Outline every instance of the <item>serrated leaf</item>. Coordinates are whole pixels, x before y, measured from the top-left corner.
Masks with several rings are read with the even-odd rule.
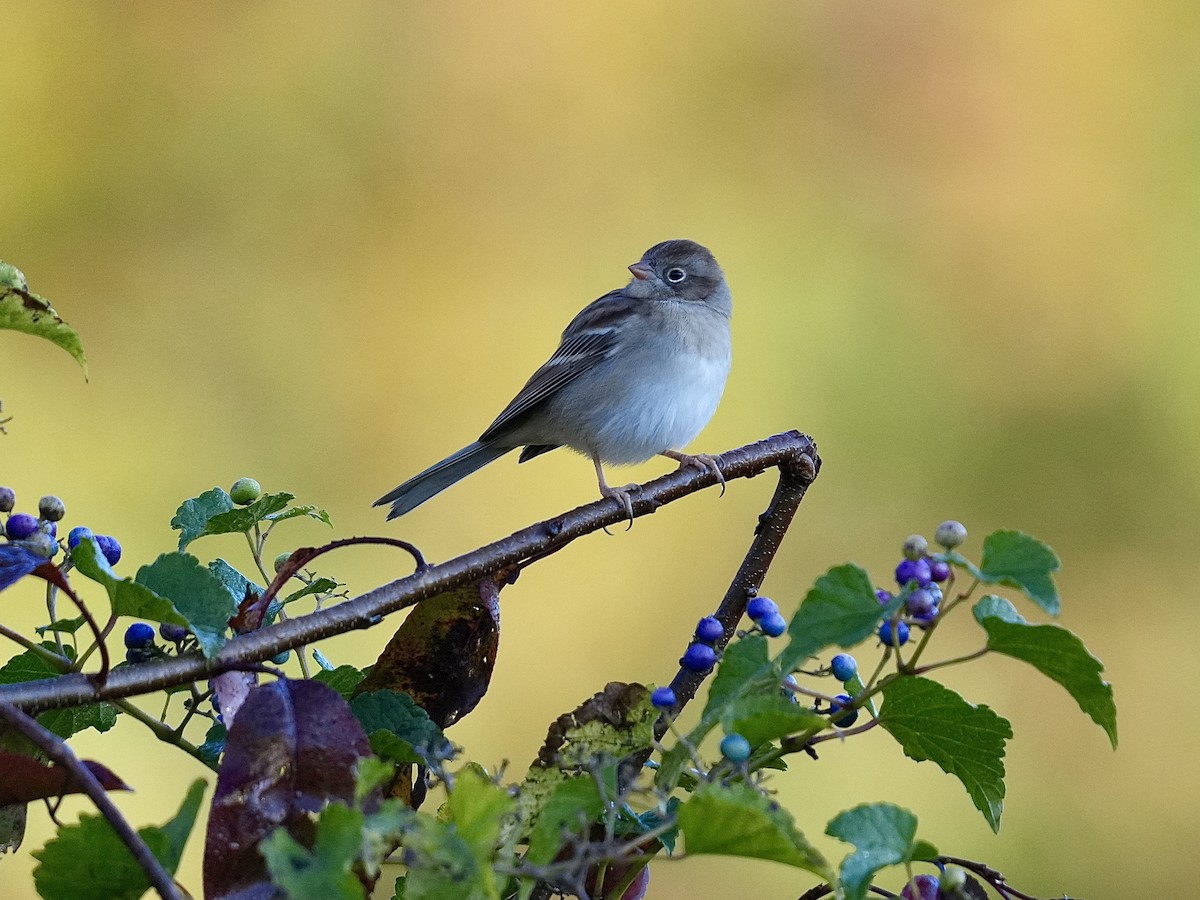
[[[203,530],[198,536],[234,533],[244,533],[250,531],[254,525],[285,509],[294,496],[289,493],[265,494],[248,506],[233,508],[210,516],[205,523]]]
[[[1085,713],[1106,732],[1114,749],[1117,744],[1116,711],[1111,684],[1102,679],[1103,664],[1089,653],[1082,641],[1070,631],[1052,624],[1030,624],[1007,617],[1004,607],[994,602],[1000,598],[984,597],[972,610],[988,636],[987,646],[989,650],[1027,662],[1066,689]]]
[[[40,635],[44,635],[48,632],[69,633],[73,634],[79,630],[86,622],[86,618],[82,615],[71,619],[61,619],[47,625],[35,627],[35,631]]]
[[[69,353],[80,365],[87,378],[87,362],[78,333],[61,318],[47,299],[29,292],[23,274],[10,264],[0,263],[8,275],[0,285],[0,329],[9,329],[44,338]]]
[[[182,502],[170,524],[172,528],[180,531],[178,550],[183,551],[189,543],[204,534],[208,521],[214,516],[232,510],[235,506],[228,493],[216,486],[198,496]]]
[[[709,696],[703,713],[706,718],[717,719],[729,701],[744,693],[753,682],[766,684],[770,680],[766,676],[771,671],[769,657],[767,638],[761,635],[751,635],[735,641],[729,644],[722,657],[709,689]]]
[[[303,516],[319,521],[332,528],[331,520],[327,511],[312,505],[306,505],[289,508],[277,513],[273,513],[263,516],[264,520],[276,522]]]
[[[1024,624],[1025,620],[1007,599],[994,595],[989,594],[981,598],[972,609],[975,619],[982,624],[983,619],[993,617],[1012,623]]]
[[[597,786],[596,779],[588,774],[564,779],[554,786],[541,809],[530,835],[527,856],[527,860],[534,865],[544,865],[552,860],[564,843],[566,833],[577,835],[584,833],[592,822],[596,821],[603,811],[604,803]]]
[[[473,767],[465,767],[455,777],[446,807],[460,835],[470,848],[475,858],[482,864],[488,863],[499,841],[505,819],[515,813],[516,801],[502,788],[498,786]]]
[[[900,743],[905,754],[918,762],[930,760],[962,782],[972,800],[994,831],[998,831],[1003,807],[1005,741],[1013,736],[1010,724],[987,707],[972,705],[954,692],[934,681],[920,677],[904,677],[886,686],[878,722]]]
[[[803,732],[814,734],[824,729],[826,718],[775,692],[743,697],[736,704],[731,704],[722,717],[722,722],[727,732],[742,734],[753,748],[778,738]]]
[[[94,728],[101,732],[106,732],[116,724],[117,710],[108,703],[98,703],[77,707],[48,710],[36,716],[38,723],[64,740],[88,728]],[[30,649],[7,661],[0,669],[0,684],[11,684],[58,677],[62,672],[48,660]],[[52,641],[41,642],[41,648],[57,653],[57,647]],[[74,660],[76,652],[69,646],[63,648],[67,658]]]
[[[679,809],[678,819],[688,855],[717,854],[771,860],[812,872],[832,883],[836,877],[831,866],[796,828],[790,813],[747,785],[710,783],[699,788]]]
[[[138,900],[151,886],[146,874],[104,817],[83,813],[77,825],[61,827],[58,835],[32,856],[40,862],[34,872],[34,879],[39,895],[46,900]],[[137,831],[153,854],[171,875],[176,871],[183,848],[199,810],[204,786],[204,781],[196,781],[191,785],[177,815],[163,826],[142,828]]]
[[[235,603],[239,604],[246,598],[248,589],[257,595],[261,595],[265,589],[252,581],[222,558],[218,558],[209,563],[208,569],[225,587],[229,592]]]
[[[339,693],[344,699],[349,700],[353,695],[355,690],[364,677],[364,673],[355,667],[348,665],[343,665],[336,668],[329,669],[323,667],[313,674],[313,680],[327,685]]]
[[[1051,548],[1037,539],[1018,531],[998,530],[985,538],[979,577],[984,583],[999,583],[1021,590],[1050,615],[1059,615],[1060,601],[1057,588],[1051,576],[1060,568],[1060,561]]]
[[[360,900],[364,897],[363,887],[352,870],[361,847],[364,817],[361,812],[341,804],[330,804],[321,811],[316,823],[316,836],[312,851],[297,841],[283,828],[279,828],[261,842],[259,849],[264,858],[273,883],[283,888],[290,900]]]
[[[830,570],[818,579],[805,598],[789,625],[790,644],[779,658],[784,671],[790,671],[824,648],[835,645],[846,648],[856,645],[873,633],[886,610],[879,603],[869,576],[862,568],[852,564],[844,564]]]
[[[77,570],[86,577],[102,585],[108,594],[113,614],[184,626],[189,625],[186,617],[172,605],[171,600],[156,593],[150,586],[143,584],[132,578],[118,576],[109,564],[92,537],[83,537],[72,551],[71,558]]]
[[[446,740],[440,729],[432,722],[427,713],[406,694],[386,689],[360,694],[350,701],[350,708],[369,737],[372,751],[383,758],[402,763],[423,763],[429,758],[441,755],[446,748]]]
[[[857,849],[843,860],[840,868],[841,882],[847,900],[863,900],[875,873],[886,867],[911,861],[913,857],[917,818],[910,812],[893,804],[880,803],[863,805],[841,813],[829,822],[825,833],[853,845]]]
[[[190,554],[175,552],[160,555],[154,562],[138,570],[136,582],[153,591],[157,596],[168,598],[173,608],[195,635],[203,654],[209,659],[218,654],[224,643],[229,620],[237,611],[237,604],[222,580]]]
[[[285,606],[305,596],[325,594],[331,592],[341,585],[331,578],[317,578],[313,582],[290,594],[281,601],[281,606]]]

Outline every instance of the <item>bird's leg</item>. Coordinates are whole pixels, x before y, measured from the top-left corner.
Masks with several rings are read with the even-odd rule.
[[[667,449],[659,454],[679,462],[680,467],[689,466],[709,471],[716,477],[721,486],[720,497],[725,493],[726,481],[722,472],[714,457],[707,454],[690,455]]]
[[[607,484],[599,457],[593,453],[592,457],[598,480],[600,493],[606,498],[615,498],[620,502],[628,518],[631,527],[634,519],[632,507],[632,500],[630,493],[638,489],[638,484],[629,484],[622,487],[612,487]]]

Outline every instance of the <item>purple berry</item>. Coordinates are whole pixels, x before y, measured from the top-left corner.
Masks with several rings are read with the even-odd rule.
[[[186,639],[189,632],[186,627],[170,623],[161,623],[158,630],[160,635],[164,640],[172,643],[179,644]]]
[[[882,589],[877,589],[875,594],[880,605],[885,606],[893,600],[894,598],[892,594],[886,590]]]
[[[38,519],[31,515],[26,513],[17,513],[10,516],[6,525],[6,535],[11,540],[25,540],[38,531]]]
[[[4,486],[0,486],[0,511],[5,513],[10,512],[15,504],[15,493],[11,488]]]
[[[664,686],[655,689],[651,695],[651,702],[654,707],[658,709],[670,709],[674,707],[677,699],[674,691],[668,686]]]
[[[951,567],[947,562],[940,560],[930,562],[931,581],[936,582],[944,582],[950,577]]]
[[[122,553],[122,549],[119,543],[114,537],[107,535],[94,535],[94,539],[106,560],[110,566],[114,565],[120,560]]]
[[[757,622],[766,616],[778,613],[778,606],[771,599],[761,596],[756,596],[749,601],[747,608],[747,614],[750,619]]]
[[[925,558],[915,560],[903,559],[895,571],[895,577],[898,584],[903,587],[915,580],[919,587],[927,587],[931,580],[931,573],[929,563]]]
[[[68,535],[68,547],[73,550],[79,543],[82,538],[94,536],[92,530],[86,526],[77,526],[72,528]]]
[[[720,744],[720,750],[723,756],[732,762],[738,763],[745,762],[751,754],[751,747],[749,741],[742,735],[735,733],[729,733],[723,738]]]
[[[905,603],[907,612],[912,616],[919,619],[930,619],[936,611],[937,605],[930,591],[923,589],[917,589],[907,596]]]
[[[693,672],[707,672],[715,665],[717,657],[714,649],[709,645],[698,643],[691,643],[680,661],[683,668]]]
[[[850,727],[857,719],[860,712],[856,709],[850,709],[842,715],[833,719],[833,724],[842,728]],[[838,694],[831,702],[830,713],[837,713],[842,710],[851,705],[851,698],[845,694]]]
[[[909,628],[907,624],[903,622],[899,622],[895,623],[895,640],[893,640],[893,622],[890,620],[883,622],[878,632],[878,635],[881,642],[888,647],[897,646],[902,646],[909,640]]]
[[[145,622],[137,622],[130,625],[124,634],[124,643],[128,649],[143,649],[153,644],[155,633],[154,628]]]
[[[914,877],[902,890],[900,896],[906,900],[938,900],[939,894],[939,880],[936,876],[922,874]],[[912,892],[915,886],[916,893]]]
[[[851,655],[843,653],[834,656],[830,663],[830,668],[833,675],[837,680],[844,683],[851,680],[857,673],[857,664],[855,658]]]
[[[695,631],[695,636],[698,641],[709,644],[717,642],[724,635],[724,628],[720,621],[714,617],[709,616],[700,619]]]

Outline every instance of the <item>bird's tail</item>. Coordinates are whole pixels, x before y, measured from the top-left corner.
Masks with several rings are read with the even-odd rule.
[[[387,519],[394,519],[408,512],[448,487],[513,449],[486,444],[476,441],[418,474],[375,501],[374,506],[392,504]]]

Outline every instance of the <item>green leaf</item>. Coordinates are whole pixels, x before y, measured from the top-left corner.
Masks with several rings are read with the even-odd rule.
[[[473,855],[470,847],[453,826],[438,821],[428,816],[416,816],[404,835],[405,851],[408,873],[403,885],[403,892],[398,894],[409,900],[498,900],[499,895],[496,889],[491,865],[481,866]],[[398,882],[397,891],[402,890]]]
[[[704,718],[718,719],[726,704],[746,691],[751,683],[763,679],[770,669],[767,637],[760,635],[753,635],[732,642],[726,649],[710,686],[708,699],[704,712]]]
[[[328,526],[332,527],[330,517],[327,511],[312,505],[305,505],[286,509],[280,512],[270,514],[263,516],[264,520],[275,522],[303,516],[311,518],[321,522]]]
[[[98,731],[105,732],[112,728],[117,719],[117,710],[108,703],[99,703],[76,707],[49,710],[37,715],[36,720],[44,727],[64,739],[88,728],[94,728]],[[10,684],[54,678],[63,673],[49,661],[30,649],[8,660],[0,670],[0,684]],[[53,642],[47,641],[39,646],[56,653],[58,648]],[[75,659],[75,651],[70,647],[65,647],[64,651],[68,659]]]
[[[40,862],[34,872],[35,885],[40,896],[46,900],[138,900],[150,887],[149,879],[104,817],[83,813],[77,825],[61,827],[58,835],[32,856]],[[162,827],[144,827],[137,831],[154,855],[171,874],[175,872],[200,807],[204,781],[192,783],[177,815]]]
[[[1051,548],[1037,539],[1017,531],[1001,530],[988,535],[984,542],[979,578],[985,583],[999,583],[1021,590],[1050,615],[1059,615],[1060,601],[1057,588],[1051,576],[1060,568],[1060,561]]]
[[[987,707],[971,705],[957,694],[934,681],[919,677],[903,677],[886,686],[879,722],[900,744],[905,754],[918,762],[930,760],[962,782],[974,804],[982,812],[992,830],[998,831],[1003,807],[1005,741],[1012,737],[1010,724]]]
[[[250,531],[254,525],[285,509],[294,496],[289,493],[264,494],[252,504],[244,507],[237,507],[211,516],[206,523],[201,536],[230,533],[244,533]]]
[[[490,861],[500,838],[505,819],[516,812],[516,802],[504,789],[498,786],[473,767],[465,767],[455,777],[446,807],[461,837],[465,841],[481,868],[490,871]]]
[[[275,884],[283,888],[291,900],[363,900],[363,887],[351,869],[361,849],[364,814],[345,805],[333,803],[325,807],[317,819],[315,844],[311,851],[295,840],[284,827],[278,828],[259,844],[259,849]]]
[[[157,596],[169,598],[172,605],[195,635],[205,656],[211,658],[218,654],[224,643],[229,620],[237,611],[237,606],[225,584],[207,568],[203,566],[190,554],[175,552],[160,555],[156,561],[138,570],[136,582],[153,591]]]
[[[855,846],[856,850],[845,858],[841,866],[841,882],[847,900],[863,900],[875,873],[886,867],[911,861],[913,857],[917,818],[910,812],[893,804],[881,803],[863,805],[839,814],[827,826],[826,833]]]
[[[103,586],[108,594],[113,614],[170,623],[183,626],[189,625],[187,619],[176,609],[169,599],[158,595],[149,587],[127,577],[119,577],[108,563],[93,538],[85,536],[71,552],[71,558],[80,573]]]
[[[980,599],[973,608],[973,613],[977,621],[982,623],[985,618],[994,617],[1009,622],[1023,624],[1025,620],[1008,600],[1000,596],[988,594]]]
[[[576,835],[582,834],[591,823],[597,820],[605,807],[594,778],[588,774],[568,778],[556,784],[542,807],[529,838],[527,860],[534,865],[543,865],[550,862],[564,843],[566,831]]]
[[[81,341],[77,332],[58,315],[48,300],[28,291],[24,275],[11,264],[0,262],[0,329],[9,329],[44,338],[67,352],[79,363],[87,378],[87,364]]]
[[[987,646],[989,650],[1027,662],[1066,689],[1085,713],[1106,732],[1114,749],[1117,744],[1116,712],[1112,686],[1101,678],[1103,664],[1089,653],[1082,641],[1070,631],[1051,624],[1032,625],[1007,616],[1004,608],[995,602],[1001,598],[985,597],[974,606],[973,613],[988,634]]]
[[[355,689],[365,676],[363,672],[351,665],[343,665],[333,669],[322,668],[313,674],[313,680],[326,684],[340,694],[343,698],[349,701],[353,695]]]
[[[207,731],[204,742],[197,748],[200,756],[206,764],[215,769],[219,759],[225,748],[227,737],[227,731],[224,723],[216,722]]]
[[[48,632],[70,633],[74,633],[86,623],[86,619],[83,615],[70,619],[61,619],[47,625],[34,627],[38,635],[44,635]]]
[[[326,594],[331,592],[341,585],[333,579],[327,578],[318,578],[300,589],[290,594],[281,601],[281,605],[285,606],[305,596]]]
[[[845,564],[830,570],[818,579],[803,601],[787,629],[791,642],[780,657],[782,669],[790,671],[825,647],[835,645],[846,648],[856,645],[873,633],[887,609],[880,606],[868,574],[861,568],[852,564]]]
[[[827,720],[823,717],[774,691],[769,693],[743,697],[736,703],[729,706],[722,718],[722,722],[727,732],[735,732],[745,737],[753,748],[766,742],[789,735],[805,732],[815,734],[824,729]]]
[[[205,529],[210,518],[233,509],[235,505],[227,493],[217,486],[195,498],[183,501],[170,523],[172,528],[180,531],[178,550],[183,551],[189,543],[205,533]]]
[[[747,785],[710,783],[701,787],[680,808],[678,818],[680,829],[684,837],[686,851],[689,855],[716,854],[772,860],[812,872],[832,883],[836,878],[831,866],[797,829],[790,813]]]
[[[256,595],[261,595],[265,589],[259,586],[248,578],[222,558],[218,558],[209,563],[208,570],[225,586],[236,604],[240,605],[246,598],[248,589]]]
[[[432,722],[427,713],[406,694],[384,689],[358,695],[350,701],[350,707],[370,739],[372,751],[383,758],[402,763],[422,763],[432,756],[437,756],[445,749],[446,741],[440,729]]]

